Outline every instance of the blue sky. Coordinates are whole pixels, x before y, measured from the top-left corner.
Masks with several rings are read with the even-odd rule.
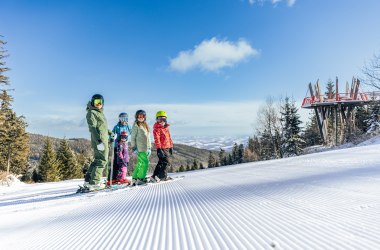
[[[0,0],[0,33],[8,43],[6,47],[10,55],[6,62],[12,70],[8,74],[15,99],[14,107],[19,115],[25,115],[30,126],[27,131],[60,137],[89,137],[84,117],[86,103],[95,92],[105,96],[105,111],[111,128],[116,122],[118,112],[126,111],[132,116],[137,109],[147,109],[149,124],[153,125],[155,112],[162,109],[168,111],[174,135],[252,135],[259,107],[268,97],[293,96],[300,104],[307,91],[307,84],[318,79],[323,83],[338,76],[341,81],[351,80],[352,76],[359,76],[364,63],[380,50],[380,14],[380,1],[374,0],[358,1],[349,0],[341,1],[280,0],[264,1],[241,0],[151,1],[143,0],[135,1],[59,0],[55,1],[39,0]]]

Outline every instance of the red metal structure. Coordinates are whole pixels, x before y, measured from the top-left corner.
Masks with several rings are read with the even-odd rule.
[[[360,92],[360,80],[353,78],[350,87],[347,81],[345,93],[339,92],[338,78],[336,78],[335,93],[322,93],[320,89],[319,81],[315,84],[314,89],[311,83],[309,83],[309,88],[310,96],[304,98],[301,108],[314,109],[321,136],[325,143],[327,142],[328,131],[327,128],[327,118],[330,117],[331,113],[335,114],[335,128],[336,134],[335,139],[335,144],[338,144],[338,126],[339,112],[340,114],[341,121],[349,135],[351,132],[351,127],[352,115],[358,105],[359,106],[371,104],[380,101],[380,91],[374,92]]]

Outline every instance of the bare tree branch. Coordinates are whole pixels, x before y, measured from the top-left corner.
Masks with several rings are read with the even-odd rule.
[[[377,89],[380,89],[380,54],[378,55],[374,55],[369,64],[366,63],[362,71],[365,77],[364,81],[363,82],[367,85],[374,87]]]

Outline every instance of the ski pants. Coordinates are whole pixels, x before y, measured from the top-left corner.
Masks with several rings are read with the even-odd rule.
[[[169,149],[161,149],[162,154],[161,152],[160,154],[158,150],[157,153],[157,155],[159,160],[156,166],[154,171],[153,176],[156,176],[161,179],[165,179],[167,177],[168,167],[170,164]]]
[[[96,146],[94,148],[93,146],[94,155],[94,159],[89,168],[87,172],[85,177],[85,181],[92,185],[97,184],[99,184],[100,179],[103,175],[104,170],[107,169],[108,160],[109,150],[108,144],[105,144],[105,148],[104,151],[102,151],[98,150]]]
[[[132,177],[134,179],[145,179],[149,165],[149,163],[148,152],[139,152],[137,155],[137,161]]]

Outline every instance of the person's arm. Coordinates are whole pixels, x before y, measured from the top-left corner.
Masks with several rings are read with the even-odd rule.
[[[88,112],[86,117],[89,128],[89,130],[92,136],[94,136],[98,144],[102,142],[101,139],[100,134],[97,128],[97,122],[96,118],[92,112],[90,112],[92,111]]]
[[[161,148],[160,135],[161,131],[159,129],[155,129],[154,127],[153,132],[154,141],[156,148],[156,149],[160,149]]]
[[[131,143],[132,151],[135,151],[137,148],[136,142],[137,132],[138,129],[136,125],[134,124],[132,128],[131,139]]]

